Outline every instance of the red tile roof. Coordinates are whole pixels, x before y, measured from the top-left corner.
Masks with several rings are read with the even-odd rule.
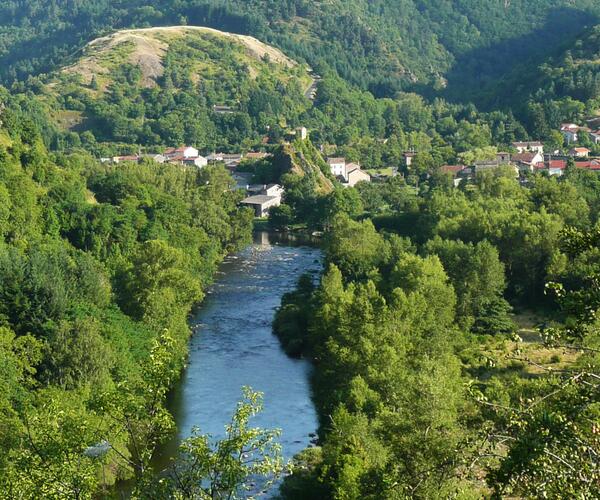
[[[565,160],[551,160],[547,162],[546,163],[547,168],[552,169],[561,169],[561,170],[565,169],[567,165],[567,161]],[[539,168],[542,168],[541,164]]]
[[[520,162],[528,164],[532,164],[533,161],[536,156],[538,156],[538,153],[523,153],[519,154],[516,154],[512,155],[512,160],[518,162]],[[541,162],[536,162],[539,163]]]
[[[443,173],[457,173],[465,169],[467,167],[463,165],[445,165],[440,167],[440,171]]]

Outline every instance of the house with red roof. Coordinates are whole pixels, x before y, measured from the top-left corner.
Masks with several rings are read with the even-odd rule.
[[[587,148],[583,147],[574,147],[576,148],[572,148],[569,152],[569,156],[575,157],[578,158],[584,158],[588,157],[591,151]]]
[[[533,172],[537,165],[543,164],[544,160],[543,155],[538,152],[529,152],[525,153],[521,153],[512,155],[512,162],[516,164],[520,172]]]
[[[167,160],[175,159],[190,158],[199,157],[199,151],[195,148],[188,146],[181,146],[183,147],[172,148],[168,148],[163,154]]]

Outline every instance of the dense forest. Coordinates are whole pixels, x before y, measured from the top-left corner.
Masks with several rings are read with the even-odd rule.
[[[5,83],[54,68],[90,40],[114,29],[185,24],[212,27],[237,33],[250,34],[284,49],[289,54],[318,68],[333,68],[345,79],[379,95],[387,96],[416,82],[435,87],[442,85],[448,74],[451,85],[457,80],[459,86],[484,85],[524,60],[540,61],[547,53],[574,39],[585,24],[592,24],[600,9],[594,0],[519,0],[439,1],[413,0],[368,2],[364,0],[321,2],[310,2],[305,0],[265,1],[184,0],[179,2],[138,0],[123,2],[110,2],[106,0],[80,1],[8,0],[0,8],[0,23],[3,32],[0,64]]]
[[[326,238],[326,272],[317,286],[309,275],[302,278],[296,291],[285,296],[274,327],[288,353],[311,358],[316,366],[313,385],[321,420],[321,447],[307,450],[298,460],[302,467],[284,485],[285,498],[476,498],[505,495],[532,498],[593,498],[600,495],[597,428],[598,416],[598,231],[585,232],[598,220],[598,177],[574,172],[564,180],[536,177],[529,188],[520,187],[509,171],[482,172],[465,191],[438,185],[419,197],[403,181],[360,186],[358,200],[345,193],[345,203],[339,203]],[[526,309],[545,311],[546,323],[534,337],[515,336]],[[357,210],[386,207],[384,215],[356,219]]]

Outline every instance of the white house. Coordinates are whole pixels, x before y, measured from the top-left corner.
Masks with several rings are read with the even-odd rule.
[[[281,198],[277,197],[262,195],[254,195],[242,200],[241,204],[247,205],[253,208],[255,212],[255,217],[265,217],[269,215],[269,210],[273,207],[279,206],[281,203]]]
[[[158,163],[165,163],[166,159],[164,155],[160,154],[144,154],[140,156],[140,160],[143,159],[148,159],[154,161]]]
[[[208,161],[205,157],[201,156],[197,156],[195,157],[188,157],[184,158],[181,160],[183,165],[190,166],[194,166],[200,168],[207,166],[208,162]]]
[[[282,186],[277,184],[271,184],[266,186],[265,186],[261,194],[263,194],[267,196],[275,196],[280,198],[283,196],[284,190]]]
[[[588,148],[582,147],[575,147],[577,148],[573,148],[569,151],[569,155],[573,157],[580,158],[584,158],[589,156],[590,151]]]
[[[536,141],[529,141],[527,142],[513,142],[512,145],[519,153],[535,152],[539,153],[543,155],[544,153],[544,146],[542,142]]]
[[[568,144],[578,141],[578,135],[580,128],[578,125],[571,123],[567,123],[561,125],[560,131],[566,140]]]
[[[301,140],[306,140],[308,137],[308,132],[307,128],[303,127],[300,127],[296,129],[296,136]]]
[[[516,154],[512,156],[512,160],[517,166],[520,172],[528,171],[533,172],[536,167],[544,162],[544,156],[538,152],[528,152],[520,154]]]
[[[263,187],[259,194],[248,197],[240,202],[243,204],[251,207],[254,209],[256,217],[264,217],[268,216],[269,210],[273,207],[281,205],[284,190],[280,185],[274,184]]]
[[[345,185],[351,187],[355,186],[359,182],[363,181],[367,182],[371,182],[371,176],[367,173],[360,169],[359,165],[353,164],[348,164],[346,174],[346,181]]]
[[[346,162],[345,158],[327,158],[327,162],[331,170],[332,175],[336,177],[342,176],[342,177],[346,178]]]
[[[345,186],[353,186],[362,181],[371,182],[371,176],[362,170],[358,164],[354,163],[346,163],[345,158],[328,158],[327,162],[330,167],[332,175],[333,175]]]
[[[168,148],[163,154],[167,160],[176,159],[194,158],[199,156],[199,151],[195,148],[188,146],[184,146],[176,148]]]
[[[405,162],[405,165],[408,169],[412,164],[412,162],[417,153],[410,151],[408,152],[403,153],[403,157]]]

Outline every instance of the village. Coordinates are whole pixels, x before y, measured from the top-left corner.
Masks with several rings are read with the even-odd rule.
[[[197,148],[191,146],[169,147],[161,153],[153,153],[107,157],[99,159],[103,163],[119,164],[125,162],[140,162],[148,160],[161,164],[168,164],[201,169],[211,164],[223,164],[230,173],[235,182],[234,190],[244,190],[247,196],[240,202],[254,209],[256,218],[267,217],[271,208],[281,205],[284,197],[284,188],[278,184],[252,184],[253,174],[241,166],[269,158],[273,155],[263,151],[251,151],[244,153],[230,153],[214,152],[203,157]],[[328,158],[327,162],[332,176],[344,187],[353,187],[359,182],[371,182],[371,176],[356,163],[346,162],[345,158]],[[301,127],[291,133],[292,137],[302,140],[308,139],[308,129]]]
[[[455,186],[459,186],[462,182],[472,180],[477,173],[486,170],[502,167],[511,167],[515,170],[515,174],[523,183],[527,182],[528,175],[535,173],[544,173],[551,176],[563,176],[569,164],[576,168],[600,173],[600,158],[591,157],[591,150],[579,143],[586,138],[594,145],[600,144],[600,130],[594,130],[571,123],[561,124],[560,131],[568,148],[564,151],[556,150],[549,153],[545,151],[543,142],[539,141],[513,142],[511,145],[514,152],[498,152],[495,158],[487,160],[475,161],[473,165],[445,165],[440,168],[441,172],[451,176]],[[404,155],[405,168],[409,171],[416,153],[407,151]]]
[[[471,165],[458,164],[441,166],[438,172],[451,176],[455,188],[474,179],[478,172],[504,167],[512,168],[523,184],[527,183],[528,176],[535,173],[544,173],[551,176],[562,176],[569,165],[579,169],[583,169],[600,173],[600,157],[591,157],[592,151],[580,143],[583,138],[588,138],[590,143],[595,145],[600,144],[600,130],[594,130],[571,123],[561,124],[560,132],[568,146],[566,150],[545,151],[544,144],[540,141],[512,142],[510,151],[498,151],[494,158],[474,161]],[[233,177],[236,190],[244,190],[247,196],[240,202],[252,208],[258,218],[268,217],[270,208],[280,206],[284,198],[284,188],[278,184],[253,184],[253,172],[243,167],[258,161],[270,158],[273,154],[263,151],[253,151],[233,153],[214,152],[203,157],[197,148],[191,146],[169,147],[161,153],[152,153],[101,158],[101,162],[116,164],[124,162],[138,162],[149,160],[162,164],[169,164],[202,169],[210,164],[223,164]],[[354,187],[360,182],[381,182],[391,176],[410,174],[418,151],[408,151],[403,154],[403,164],[400,169],[392,167],[391,174],[370,174],[357,163],[348,161],[343,157],[327,157],[326,162],[332,177],[345,187]],[[308,140],[308,131],[304,126],[290,132],[294,139]]]

